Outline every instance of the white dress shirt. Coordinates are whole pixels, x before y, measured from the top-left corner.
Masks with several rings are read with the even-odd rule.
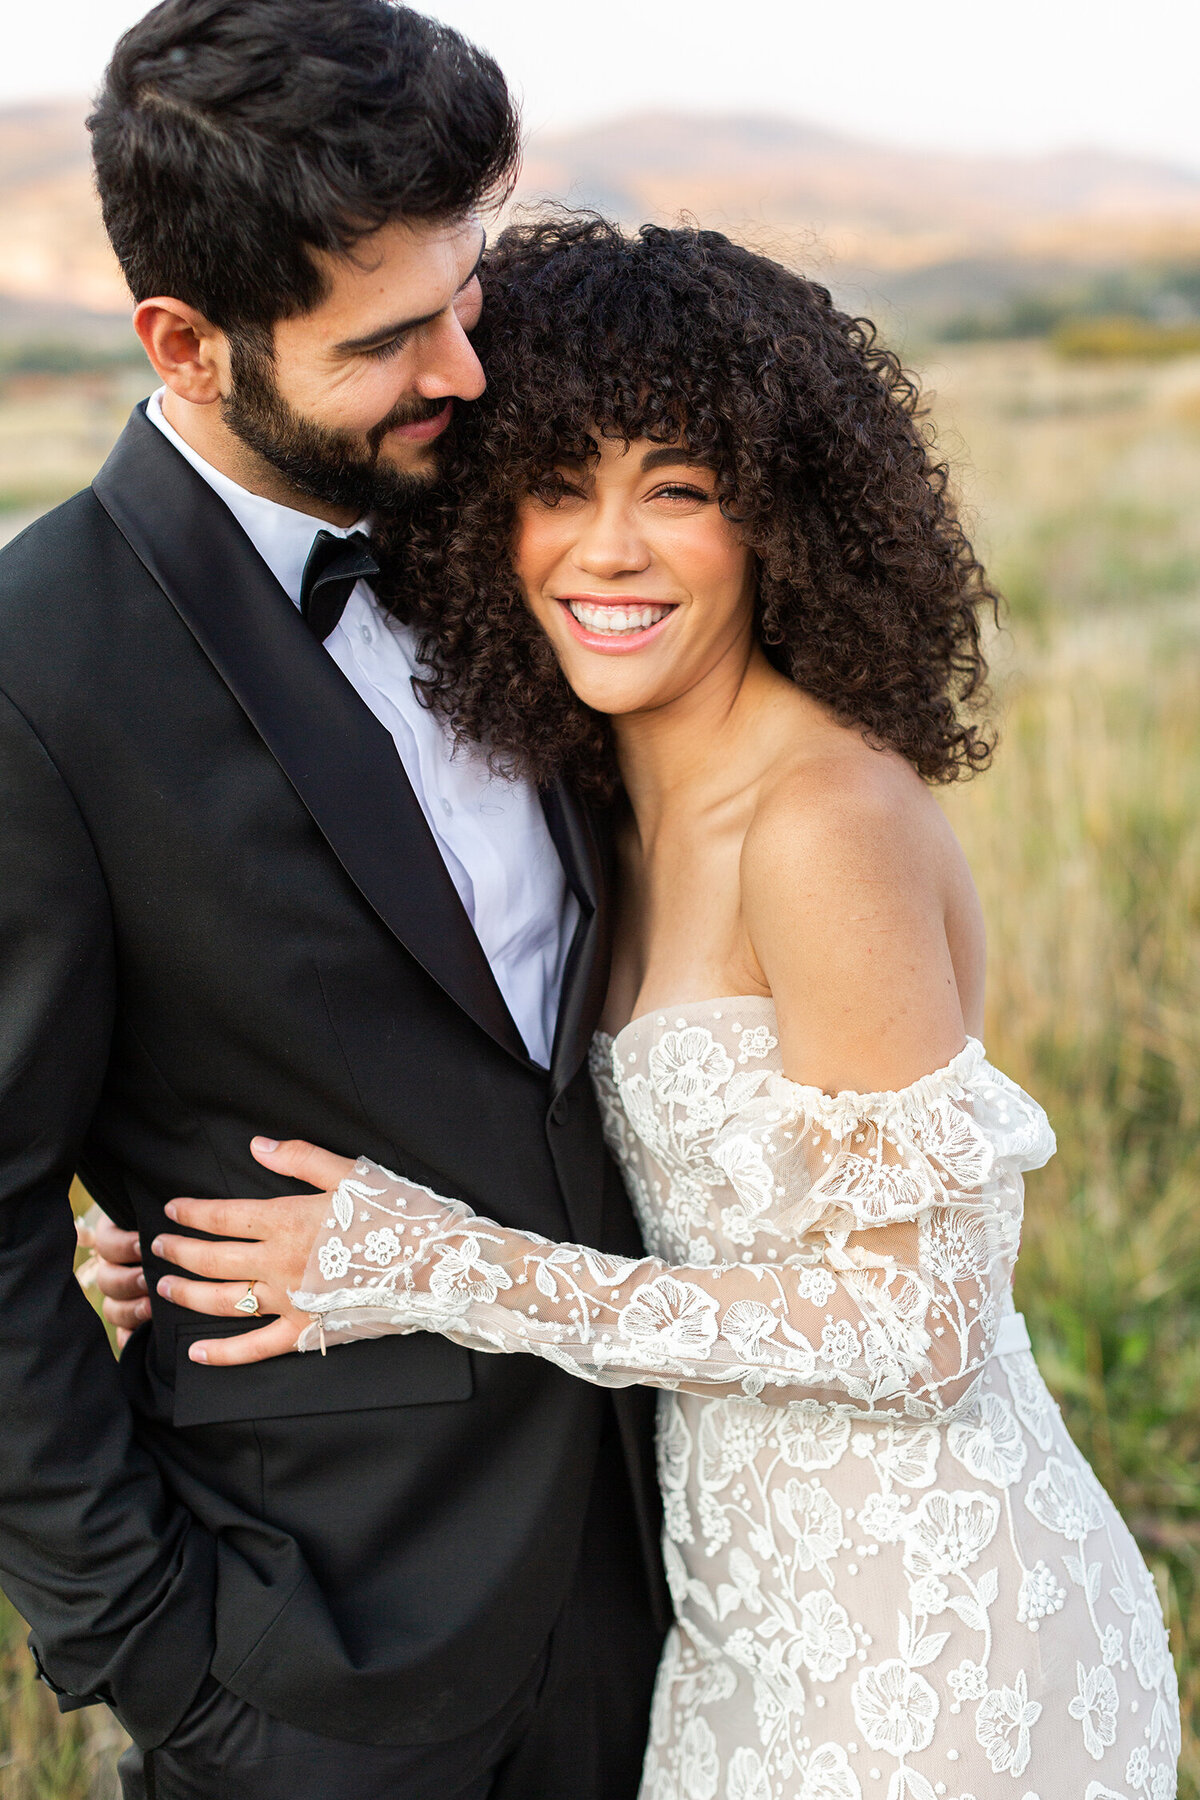
[[[483,752],[455,745],[448,726],[418,701],[411,683],[420,666],[413,631],[382,612],[368,583],[359,580],[324,647],[393,740],[421,808],[529,1054],[541,1067],[549,1066],[565,961],[578,916],[537,795],[527,782],[492,775]],[[210,465],[178,435],[162,413],[162,388],[148,401],[147,416],[224,502],[293,603],[299,605],[303,568],[319,529],[346,537],[367,522],[343,529],[250,492]]]

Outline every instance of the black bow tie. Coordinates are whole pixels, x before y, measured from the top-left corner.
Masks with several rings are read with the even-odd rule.
[[[360,579],[371,579],[378,575],[379,567],[366,534],[358,531],[343,538],[321,529],[315,538],[303,571],[300,596],[300,612],[318,641],[324,643],[339,621],[352,591]]]

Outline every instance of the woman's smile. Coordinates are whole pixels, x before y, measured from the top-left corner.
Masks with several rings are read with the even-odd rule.
[[[665,603],[637,596],[623,596],[618,599],[598,596],[571,595],[561,597],[560,604],[568,622],[568,628],[579,643],[603,654],[621,654],[640,649],[660,635],[678,608],[678,603]]]

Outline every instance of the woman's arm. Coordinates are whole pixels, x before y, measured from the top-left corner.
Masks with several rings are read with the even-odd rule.
[[[333,1192],[291,1202],[179,1202],[171,1209],[186,1223],[259,1239],[237,1245],[168,1239],[163,1253],[213,1275],[258,1280],[261,1305],[286,1315],[264,1331],[208,1345],[208,1361],[249,1361],[260,1336],[272,1354],[322,1322],[330,1340],[431,1328],[478,1350],[536,1353],[599,1385],[650,1384],[712,1394],[742,1392],[770,1401],[835,1400],[863,1409],[932,1418],[957,1407],[973,1386],[991,1343],[1017,1243],[1022,1169],[1044,1160],[1052,1143],[1039,1110],[969,1046],[950,1066],[896,1094],[828,1096],[777,1077],[713,1147],[755,1228],[744,1263],[701,1267],[622,1259],[506,1228],[369,1164],[350,1165],[304,1145],[260,1153],[279,1172],[340,1181]],[[202,1311],[228,1313],[245,1288],[171,1279],[171,1299]]]
[[[828,1096],[778,1078],[719,1135],[711,1151],[741,1201],[748,1245],[741,1262],[679,1266],[657,1258],[617,1259],[501,1226],[367,1163],[359,1163],[334,1197],[305,1285],[292,1299],[336,1337],[432,1328],[476,1350],[536,1353],[599,1385],[650,1384],[714,1395],[739,1392],[771,1402],[840,1401],[861,1409],[932,1418],[957,1407],[974,1384],[990,1348],[1010,1277],[1019,1231],[1020,1176],[1037,1110],[987,1064],[973,1041],[948,1066],[897,1094]]]
[[[433,1329],[480,1350],[536,1353],[599,1385],[660,1384],[710,1394],[745,1392],[769,1401],[836,1400],[859,1408],[933,1417],[961,1404],[985,1361],[1011,1275],[1019,1231],[1022,1170],[1045,1158],[1051,1143],[1039,1109],[987,1065],[977,1044],[966,1047],[934,872],[936,844],[923,844],[921,819],[903,816],[904,797],[867,792],[830,833],[820,806],[763,817],[744,855],[743,885],[753,944],[775,998],[789,1068],[902,1072],[904,1084],[867,1093],[777,1078],[729,1120],[711,1151],[742,1204],[742,1261],[704,1267],[620,1260],[510,1229],[366,1163],[351,1167],[305,1147],[258,1153],[274,1170],[325,1182],[337,1191],[307,1202],[287,1263],[242,1256],[238,1274],[260,1273],[262,1302],[283,1309],[276,1343]],[[209,1230],[246,1231],[268,1246],[277,1202],[235,1218],[196,1204],[177,1216]],[[215,1275],[232,1247],[173,1242],[163,1253]],[[254,1350],[254,1335],[206,1346],[211,1361],[244,1361]],[[173,1280],[172,1298],[220,1311],[221,1296]]]

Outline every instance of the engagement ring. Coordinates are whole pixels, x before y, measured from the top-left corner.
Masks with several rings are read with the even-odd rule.
[[[254,1292],[255,1282],[251,1281],[246,1292],[235,1304],[235,1310],[248,1315],[257,1315],[260,1310],[259,1303]]]

